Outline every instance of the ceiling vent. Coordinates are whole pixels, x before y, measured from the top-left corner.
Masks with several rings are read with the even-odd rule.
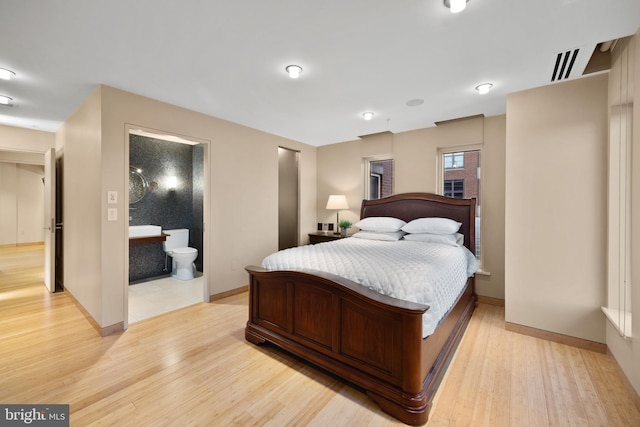
[[[577,57],[580,49],[575,49],[562,52],[558,53],[556,57],[554,68],[551,77],[551,82],[554,82],[568,79],[575,63]]]

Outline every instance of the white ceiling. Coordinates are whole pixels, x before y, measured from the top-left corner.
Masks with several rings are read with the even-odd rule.
[[[99,84],[104,84],[312,145],[321,145],[356,139],[360,135],[385,131],[398,132],[433,126],[434,122],[480,114],[488,116],[505,113],[507,93],[549,84],[557,52],[581,48],[571,78],[579,78],[597,43],[633,34],[640,25],[640,0],[470,0],[466,10],[454,15],[438,0],[95,0],[31,1],[0,0],[0,67],[16,71],[16,77],[8,82],[0,79],[0,94],[14,98],[14,106],[0,106],[0,124],[55,132]],[[305,69],[298,80],[289,79],[284,70],[290,64],[298,64]],[[473,88],[482,82],[492,82],[495,88],[487,95],[478,95]],[[411,107],[405,104],[412,99],[424,99],[423,105]],[[363,121],[362,112],[375,111],[374,120]]]

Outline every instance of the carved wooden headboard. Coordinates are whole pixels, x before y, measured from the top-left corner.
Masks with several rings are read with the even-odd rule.
[[[463,224],[459,232],[465,236],[464,245],[475,254],[475,213],[476,199],[458,199],[430,193],[403,193],[376,200],[363,200],[361,210],[360,217],[395,217],[408,222],[414,219],[426,217],[438,217],[449,218]]]

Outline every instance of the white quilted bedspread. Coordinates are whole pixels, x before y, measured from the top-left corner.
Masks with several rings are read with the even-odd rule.
[[[400,299],[429,305],[430,309],[423,315],[423,338],[431,335],[441,320],[453,305],[462,291],[468,277],[474,274],[477,269],[477,264],[474,256],[465,246],[458,246],[402,240],[396,241],[380,241],[356,238],[346,238],[335,241],[313,245],[307,245],[280,251],[265,258],[262,264],[264,268],[271,270],[282,270],[300,268],[310,269],[328,272],[344,277],[378,292]]]

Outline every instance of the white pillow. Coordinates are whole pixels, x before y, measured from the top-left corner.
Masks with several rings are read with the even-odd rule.
[[[355,224],[355,228],[356,227],[364,231],[385,232],[393,232],[400,231],[402,227],[408,223],[400,219],[392,217],[368,217],[361,220]]]
[[[417,241],[433,243],[438,243],[447,244],[457,246],[463,245],[464,237],[461,233],[449,234],[442,234],[420,233],[416,233],[414,234],[406,234],[403,238],[404,240],[413,241]]]
[[[361,231],[352,235],[352,237],[359,238],[374,240],[392,241],[396,241],[401,239],[405,234],[405,233],[401,231],[389,232],[377,232],[365,231]]]
[[[400,229],[408,233],[420,233],[443,234],[452,234],[458,232],[462,224],[453,220],[446,218],[433,217],[431,218],[419,218],[411,221]]]

